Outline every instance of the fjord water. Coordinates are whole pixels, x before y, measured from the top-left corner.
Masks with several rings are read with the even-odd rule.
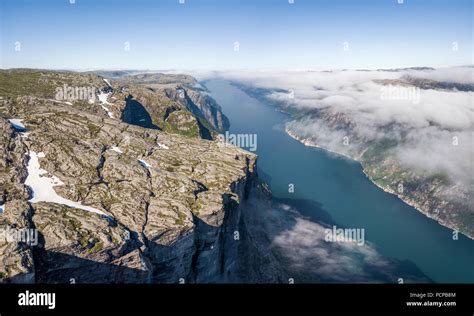
[[[474,283],[474,241],[460,234],[458,240],[453,240],[451,230],[426,217],[394,196],[383,191],[366,178],[362,171],[360,164],[317,148],[305,146],[285,133],[284,125],[290,118],[286,114],[276,111],[275,108],[251,97],[235,86],[224,80],[209,80],[205,85],[222,108],[224,113],[230,120],[230,133],[257,134],[258,173],[270,185],[274,198],[283,199],[297,199],[313,201],[318,204],[331,216],[333,221],[342,227],[355,228],[364,228],[366,240],[372,242],[380,254],[400,260],[407,260],[413,263],[427,276],[436,283]],[[294,185],[294,193],[289,193],[288,187],[290,183]],[[306,216],[308,210],[298,210]]]

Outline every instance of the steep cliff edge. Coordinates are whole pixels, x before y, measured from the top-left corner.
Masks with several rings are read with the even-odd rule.
[[[159,94],[169,99],[174,102],[175,107],[168,110],[167,115],[173,112],[182,107],[192,113],[195,118],[207,128],[214,129],[221,132],[229,128],[229,120],[222,112],[221,108],[207,93],[195,78],[187,75],[179,75],[156,73],[145,73],[147,74],[126,75],[118,78],[117,81],[125,86],[132,85],[135,87],[141,87],[154,92],[154,94]]]
[[[2,134],[0,153],[0,204],[3,211],[0,215],[0,229],[18,232],[25,228],[37,231],[37,244],[17,238],[0,240],[0,278],[2,282],[81,283],[275,282],[283,277],[277,265],[255,251],[253,238],[246,229],[242,211],[249,193],[258,186],[256,171],[256,156],[236,147],[222,146],[216,141],[203,139],[201,129],[196,133],[189,132],[198,120],[192,113],[161,93],[130,84],[122,86],[92,74],[19,70],[1,72],[3,85],[0,97],[0,127]],[[128,97],[137,101],[140,111],[126,123],[123,119]],[[67,88],[91,88],[95,94],[77,98]],[[169,114],[180,111],[194,120],[184,125],[183,120],[169,121]],[[67,97],[58,97],[58,87],[66,91]],[[270,268],[261,271],[262,261]],[[252,261],[241,260],[245,256],[253,257]],[[35,88],[23,90],[24,85]]]

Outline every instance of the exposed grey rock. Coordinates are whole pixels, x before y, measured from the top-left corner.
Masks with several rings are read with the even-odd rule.
[[[0,125],[2,141],[0,146],[0,198],[6,207],[0,218],[2,227],[7,226],[37,228],[39,235],[39,246],[30,246],[17,242],[0,242],[0,263],[1,279],[5,282],[55,282],[98,283],[190,282],[247,282],[276,281],[282,272],[276,267],[261,272],[259,253],[250,248],[252,237],[245,228],[242,210],[249,190],[256,185],[256,156],[236,147],[222,147],[215,141],[203,139],[197,117],[178,102],[167,97],[165,93],[130,84],[123,86],[111,80],[111,87],[99,77],[93,74],[61,73],[42,71],[7,71],[0,74],[13,84],[0,98]],[[105,216],[62,204],[47,202],[30,203],[29,199],[34,193],[24,184],[30,152],[38,153],[40,168],[45,170],[45,177],[55,176],[65,184],[54,187],[55,192],[61,197],[101,211]],[[95,87],[98,94],[109,93],[102,103],[84,100],[58,101],[50,94],[65,83]],[[122,122],[128,98],[132,98],[141,104],[156,128],[147,128]],[[8,122],[9,117],[21,119],[28,131],[27,136],[14,130]],[[21,88],[15,88],[15,80],[34,86],[39,90],[24,96]],[[250,265],[239,257],[254,257]],[[113,118],[104,111],[101,105],[106,105]],[[239,240],[233,239],[236,231],[243,237]]]

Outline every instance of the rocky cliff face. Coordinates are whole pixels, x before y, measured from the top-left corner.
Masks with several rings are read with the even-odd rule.
[[[126,84],[132,84],[135,86],[140,86],[153,91],[153,92],[162,94],[174,102],[176,107],[186,109],[190,112],[205,126],[218,131],[223,131],[229,128],[229,121],[226,116],[222,113],[220,106],[210,97],[206,93],[205,89],[192,77],[185,75],[172,75],[166,74],[154,73],[152,74],[146,74],[130,75],[119,78],[119,82]],[[168,111],[173,113],[173,110]]]
[[[23,243],[20,243],[12,239],[6,240],[9,229],[23,229],[28,227],[32,227],[31,209],[29,205],[26,201],[29,194],[27,188],[21,184],[27,178],[26,169],[19,167],[26,165],[27,158],[24,154],[26,150],[26,146],[22,141],[20,136],[9,123],[2,119],[0,122],[0,154],[2,158],[0,161],[0,203],[4,212],[0,214],[0,227],[2,234],[3,240],[0,241],[0,249],[1,253],[0,258],[0,277],[3,279],[10,278],[12,282],[28,283],[34,281],[34,269],[32,248]],[[11,207],[8,211],[4,208],[7,202]]]
[[[20,232],[27,228],[38,232],[37,243],[18,238],[0,238],[0,279],[4,282],[146,283],[151,282],[275,282],[282,276],[276,264],[262,259],[252,245],[256,242],[246,227],[243,209],[248,195],[258,187],[256,175],[256,156],[238,148],[221,145],[211,138],[216,132],[211,123],[198,116],[168,94],[169,87],[146,87],[129,83],[111,82],[96,75],[59,72],[18,70],[1,72],[0,107],[0,204],[3,211],[0,215],[0,228],[4,231]],[[87,87],[95,91],[91,96],[79,97],[67,88]],[[199,102],[198,92],[187,90],[188,98]],[[69,97],[59,97],[57,88],[62,88]],[[253,260],[241,260],[246,256],[252,256]],[[263,264],[268,266],[265,272],[260,270]]]

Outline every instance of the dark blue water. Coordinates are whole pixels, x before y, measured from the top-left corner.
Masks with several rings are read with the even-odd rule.
[[[359,164],[353,161],[327,153],[323,150],[305,146],[287,135],[284,130],[284,123],[290,119],[286,114],[275,111],[275,108],[252,98],[236,87],[225,81],[212,79],[205,84],[230,120],[230,133],[257,133],[258,141],[257,147],[259,174],[269,183],[275,198],[282,199],[299,199],[313,201],[329,213],[334,221],[342,226],[365,229],[365,238],[376,246],[380,254],[401,260],[408,260],[414,263],[423,273],[436,282],[445,283],[474,283],[474,241],[460,235],[458,240],[452,240],[452,231],[425,216],[396,197],[381,190],[365,177]],[[289,183],[294,184],[294,193],[287,192]]]

